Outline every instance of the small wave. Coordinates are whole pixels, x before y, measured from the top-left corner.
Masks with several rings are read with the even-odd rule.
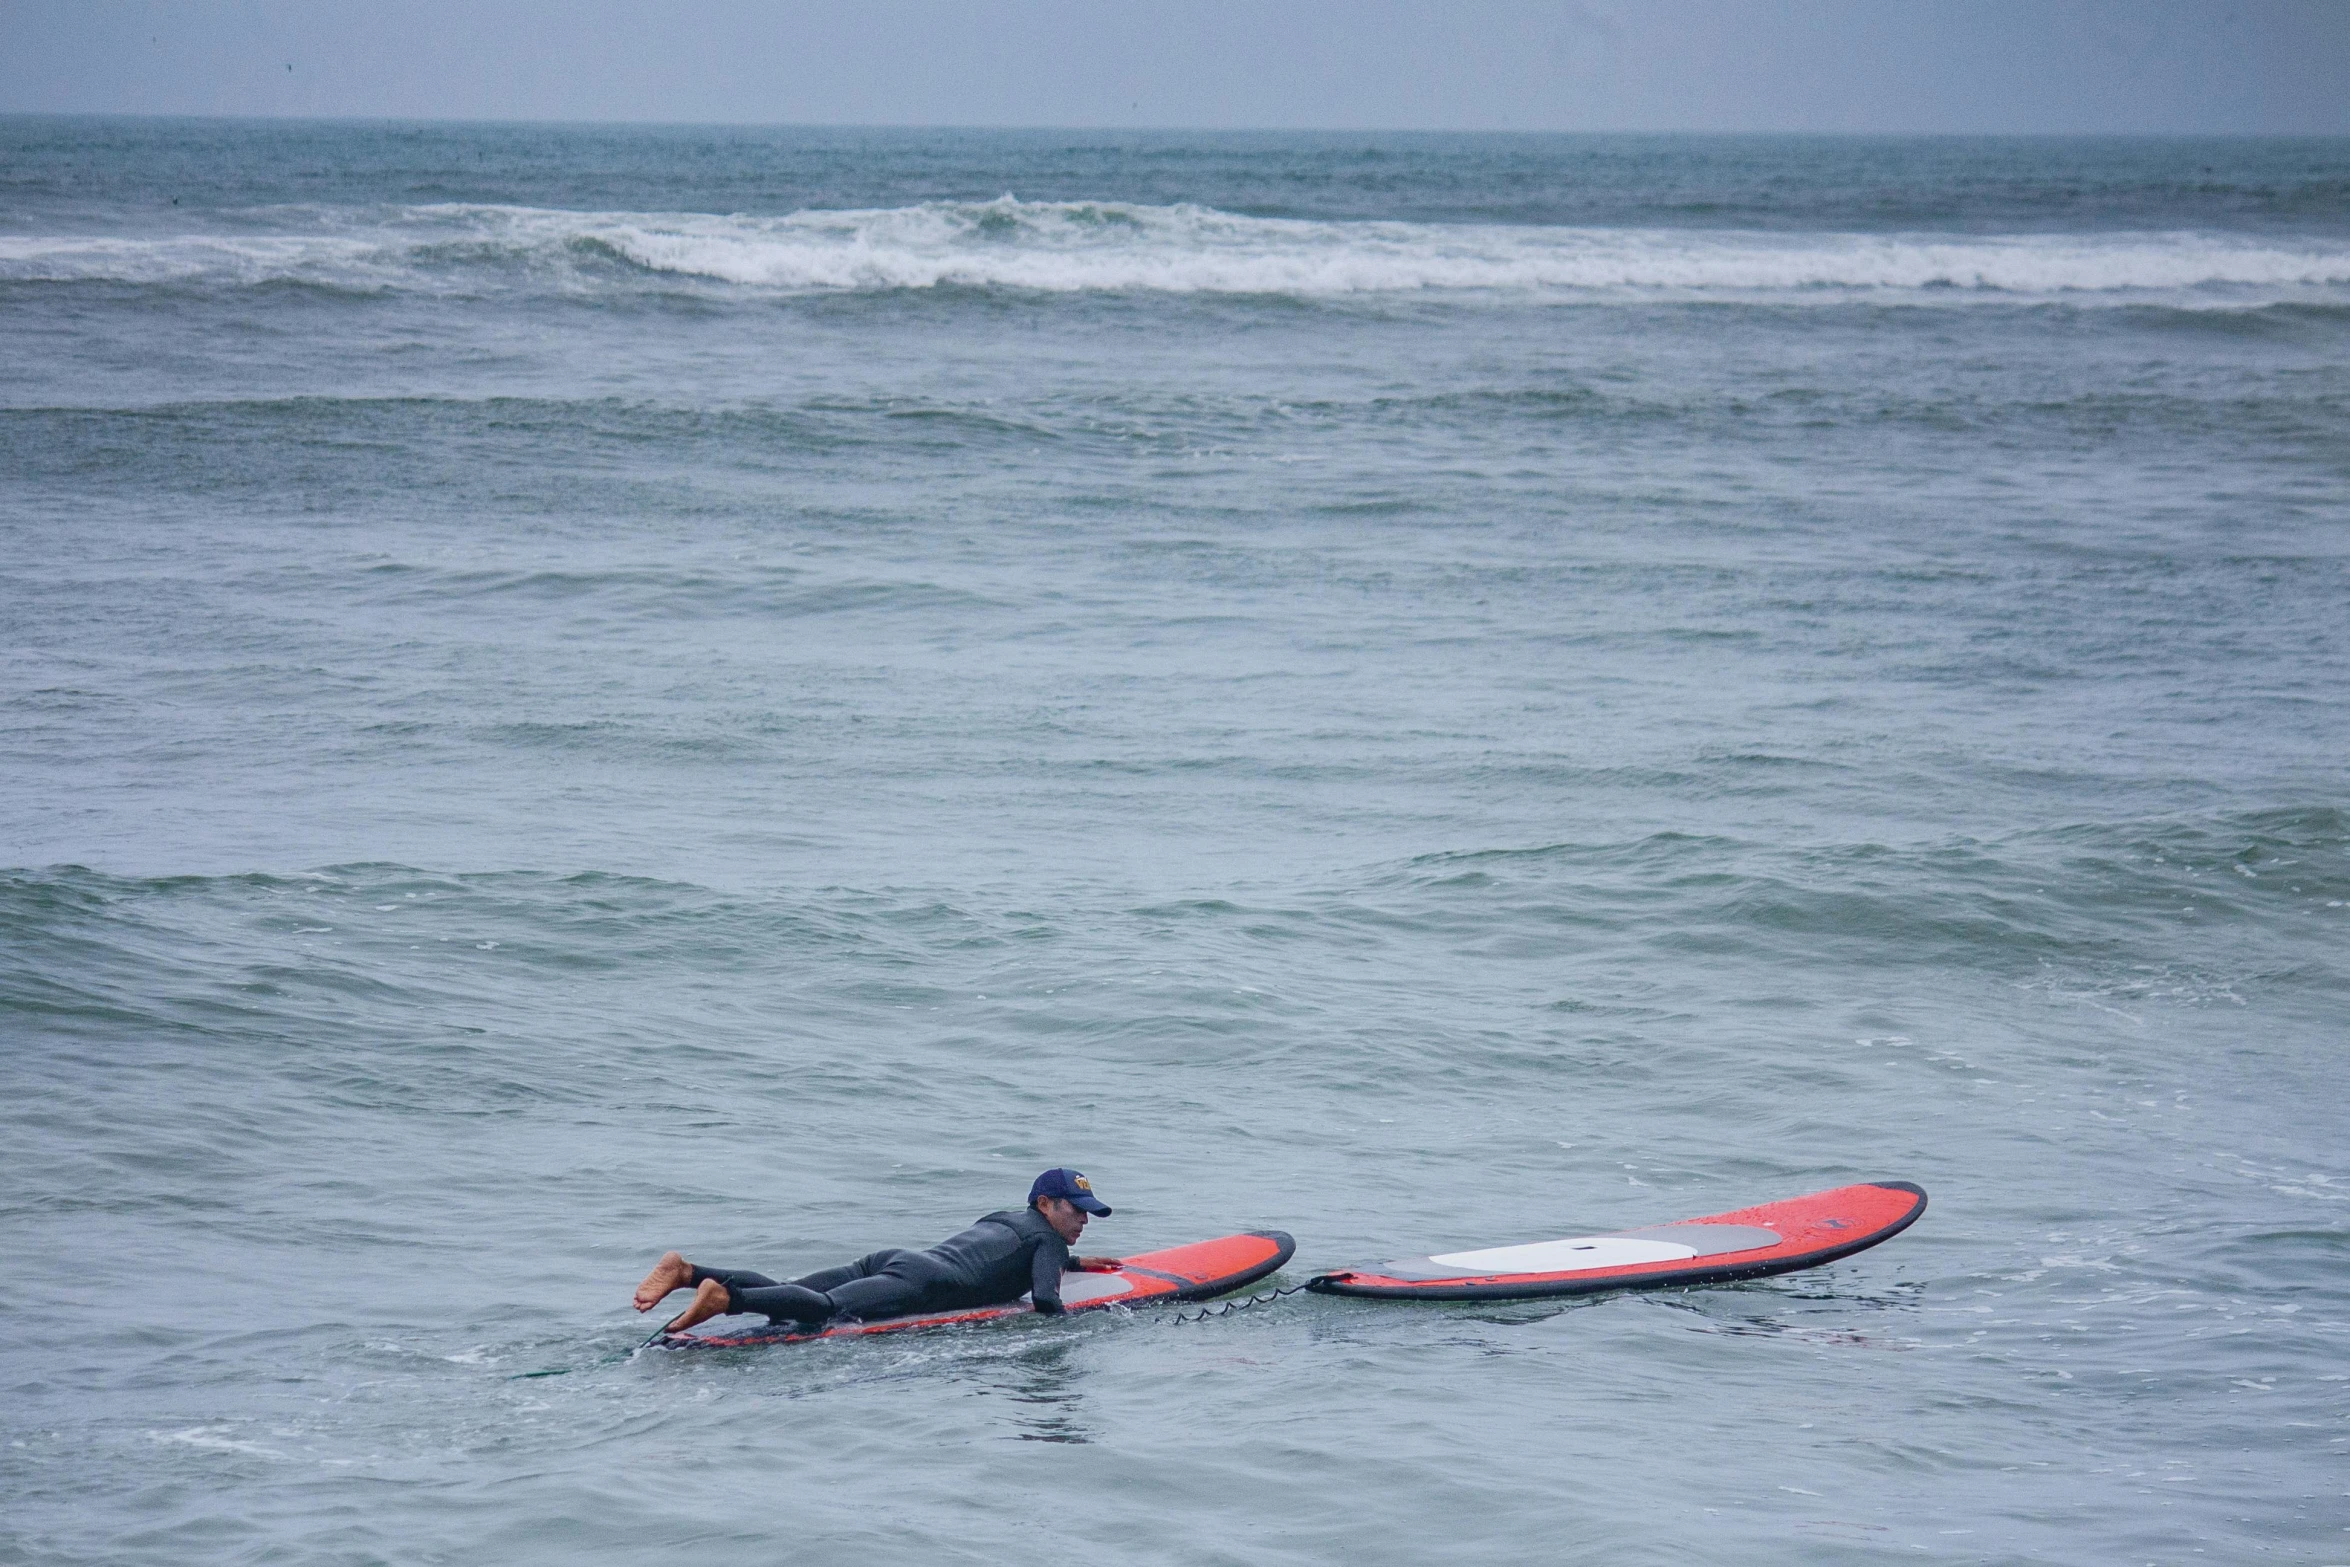
[[[198,1426],[175,1431],[152,1431],[145,1433],[148,1439],[156,1443],[184,1446],[206,1451],[279,1459],[288,1457],[281,1450],[231,1436],[229,1426]]]
[[[781,216],[572,212],[508,206],[448,205],[293,213],[300,233],[0,238],[0,282],[301,283],[362,289],[472,290],[501,275],[522,286],[593,292],[635,282],[795,293],[966,288],[1028,292],[1257,295],[1326,298],[1409,293],[1693,297],[2111,298],[2128,302],[2200,292],[2231,309],[2261,302],[2245,292],[2326,300],[2350,284],[2350,246],[2198,231],[1983,235],[1602,228],[1256,218],[1201,206],[1016,201],[1008,196],[992,202],[934,202],[889,209],[803,211]]]
[[[240,236],[180,235],[146,238],[71,236],[0,237],[0,281],[16,283],[101,282],[135,284],[208,283],[253,286],[294,282],[326,286],[395,286],[403,277],[401,249],[366,240],[314,234]]]

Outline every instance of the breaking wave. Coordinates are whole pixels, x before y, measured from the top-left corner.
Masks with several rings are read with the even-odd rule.
[[[1058,293],[1113,292],[1331,297],[1437,291],[1606,295],[2081,297],[2129,300],[2197,292],[2239,306],[2247,292],[2286,298],[2330,297],[2350,285],[2350,245],[2194,231],[1992,235],[1549,227],[1257,218],[1194,205],[1030,203],[1007,197],[984,203],[935,202],[891,209],[806,211],[780,216],[576,212],[508,206],[454,205],[284,213],[286,232],[125,237],[0,237],[0,281],[228,285],[288,282],[364,290],[469,291],[509,281],[590,292],[632,279],[787,292],[964,288]]]

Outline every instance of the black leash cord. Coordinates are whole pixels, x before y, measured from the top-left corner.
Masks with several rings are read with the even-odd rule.
[[[1267,1294],[1227,1301],[1219,1305],[1206,1308],[1192,1314],[1177,1313],[1168,1320],[1173,1324],[1194,1323],[1227,1316],[1236,1311],[1267,1304],[1287,1296],[1303,1292],[1306,1286],[1300,1285],[1275,1289]]]

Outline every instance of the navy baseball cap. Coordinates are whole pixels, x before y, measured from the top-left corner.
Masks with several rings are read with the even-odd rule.
[[[1032,1185],[1028,1200],[1032,1203],[1039,1197],[1049,1196],[1067,1200],[1085,1212],[1097,1216],[1109,1216],[1113,1210],[1093,1194],[1089,1181],[1081,1172],[1066,1168],[1054,1168],[1041,1173]]]

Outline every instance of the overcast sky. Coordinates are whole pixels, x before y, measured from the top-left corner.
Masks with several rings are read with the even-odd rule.
[[[1290,4],[1037,0],[704,0],[0,0],[0,111],[924,125],[1904,132],[2260,132],[2350,134],[2350,0],[1427,0],[1294,0]]]

